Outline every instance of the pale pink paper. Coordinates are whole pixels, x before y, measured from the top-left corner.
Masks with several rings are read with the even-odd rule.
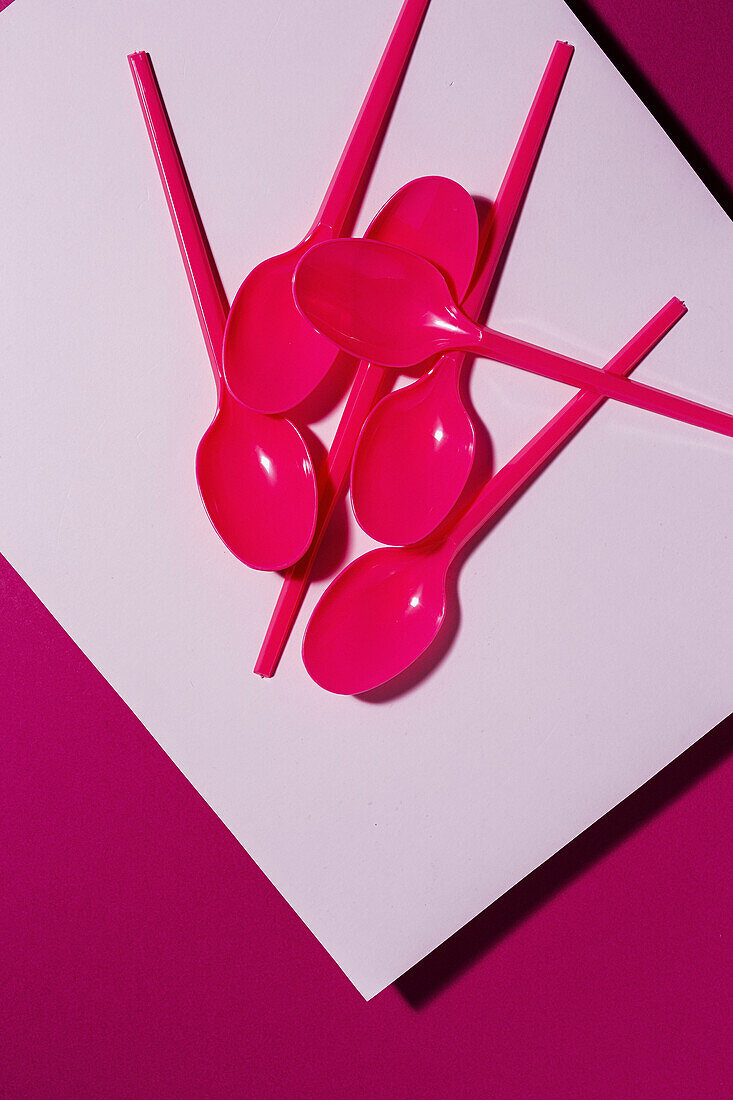
[[[261,685],[247,673],[278,584],[244,572],[215,541],[196,498],[191,458],[213,400],[188,295],[127,73],[125,53],[141,47],[151,50],[224,281],[230,291],[248,267],[298,235],[324,186],[323,169],[343,140],[395,11],[386,0],[352,16],[349,65],[333,67],[334,50],[346,46],[334,5],[314,25],[294,2],[273,13],[227,5],[216,23],[191,4],[135,4],[110,12],[89,1],[63,13],[46,3],[20,5],[4,14],[2,83],[9,135],[0,204],[7,213],[5,249],[14,274],[0,325],[9,356],[1,412],[4,494],[0,542],[12,562],[244,844],[366,996],[385,984],[714,724],[730,707],[729,518],[718,503],[730,496],[731,450],[677,427],[651,432],[639,413],[605,410],[471,558],[462,578],[463,623],[449,657],[419,691],[378,707],[324,696],[307,680],[294,650],[272,685]],[[516,13],[475,0],[459,9],[434,1],[365,203],[362,221],[408,176],[440,171],[489,196],[498,183],[552,40],[567,37],[578,49],[496,302],[495,324],[600,362],[673,292],[685,298],[691,313],[644,369],[644,380],[723,405],[731,399],[721,348],[729,347],[729,223],[663,135],[560,3],[535,5],[531,21],[518,25]],[[489,426],[500,463],[565,400],[565,392],[487,365],[473,374],[473,395]],[[623,695],[611,689],[609,669],[627,685]]]

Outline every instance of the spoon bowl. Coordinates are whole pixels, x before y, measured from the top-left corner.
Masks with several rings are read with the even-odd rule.
[[[446,609],[446,572],[450,558],[441,545],[437,550],[418,551],[394,547],[378,548],[355,560],[338,576],[325,592],[311,618],[303,641],[303,659],[310,676],[323,688],[337,694],[360,694],[381,685],[411,665],[431,644],[442,626]]]
[[[363,427],[355,450],[351,476],[352,503],[356,519],[365,532],[378,541],[397,546],[410,544],[428,537],[442,521],[456,502],[471,470],[475,445],[475,426],[458,392],[458,370],[448,369],[444,358],[416,382],[387,396],[372,410]]]
[[[305,254],[296,268],[293,285],[297,306],[316,329],[350,354],[393,368],[417,365],[434,354],[476,339],[477,329],[460,312],[442,275],[434,265],[412,252],[379,241],[340,239],[316,245]]]
[[[428,176],[417,178],[404,185],[387,201],[374,218],[364,235],[366,239],[383,242],[415,253],[430,260],[439,270],[456,297],[463,297],[475,269],[479,239],[479,226],[475,202],[463,187],[447,177]]]
[[[322,380],[332,365],[338,350],[330,340],[318,334],[294,307],[292,296],[293,275],[298,263],[319,237],[313,233],[292,250],[264,261],[252,270],[239,288],[231,308],[224,333],[223,360],[227,384],[238,400],[250,409],[263,413],[278,413],[294,407],[310,394]]]
[[[279,570],[298,560],[308,548],[315,528],[317,512],[317,487],[314,469],[305,441],[290,421],[253,412],[243,406],[223,387],[216,415],[201,440],[196,455],[196,476],[202,500],[213,526],[229,550],[252,569]]]

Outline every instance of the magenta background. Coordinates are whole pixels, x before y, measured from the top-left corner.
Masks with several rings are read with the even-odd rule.
[[[721,1097],[731,1095],[733,840],[733,723],[729,720],[484,914],[412,973],[367,1005],[153,740],[5,562],[0,559],[0,884],[0,1095],[10,1097],[455,1097]],[[732,6],[727,2],[686,5],[680,0],[595,0],[593,6],[652,104],[718,195],[728,197],[733,176]]]

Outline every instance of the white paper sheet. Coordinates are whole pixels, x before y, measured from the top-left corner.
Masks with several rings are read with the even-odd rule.
[[[311,683],[300,661],[299,634],[325,582],[314,585],[277,677],[263,682],[250,671],[279,589],[278,577],[249,572],[224,550],[202,511],[193,474],[193,452],[215,408],[209,368],[126,61],[131,50],[150,50],[224,284],[230,296],[255,263],[298,242],[312,220],[399,7],[398,0],[256,3],[144,0],[111,6],[99,0],[18,0],[0,16],[1,181],[3,303],[0,312],[0,549],[220,816],[365,996],[376,993],[712,727],[731,710],[733,446],[730,441],[609,402],[472,554],[460,577],[461,623],[448,656],[416,690],[381,704],[330,696]],[[687,164],[561,1],[433,0],[356,229],[406,180],[428,172],[453,176],[476,195],[494,196],[555,38],[577,46],[491,316],[496,327],[602,364],[674,293],[685,299],[690,312],[638,371],[636,378],[733,409],[731,225]],[[497,365],[479,363],[470,385],[501,464],[565,401],[569,390]],[[339,409],[315,428],[328,441]],[[353,529],[351,555],[369,543]]]

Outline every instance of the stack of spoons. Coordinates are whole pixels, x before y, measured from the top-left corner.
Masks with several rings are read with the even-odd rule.
[[[432,645],[446,616],[446,574],[464,546],[512,499],[606,399],[617,400],[721,434],[733,435],[733,416],[632,381],[626,377],[685,312],[684,304],[673,297],[601,370],[476,323],[489,302],[574,50],[556,42],[503,181],[480,232],[475,204],[462,186],[445,177],[424,177],[406,184],[379,210],[363,240],[344,237],[354,204],[425,11],[427,0],[406,0],[314,224],[300,246],[257,267],[244,281],[228,310],[147,53],[129,59],[216,381],[217,412],[196,453],[196,472],[202,499],[213,525],[230,550],[254,569],[286,570],[281,593],[255,667],[260,676],[273,675],[308,586],[312,567],[338,500],[350,481],[355,518],[369,535],[388,546],[353,561],[324,591],[304,635],[303,658],[313,680],[330,691],[352,695],[372,690],[403,673]],[[577,387],[581,392],[469,500],[464,494],[475,451],[475,428],[461,394],[460,372],[466,354],[492,359]],[[303,434],[287,414],[320,384],[340,349],[360,361],[325,467],[318,479]],[[397,372],[420,366],[420,380],[380,399]]]

